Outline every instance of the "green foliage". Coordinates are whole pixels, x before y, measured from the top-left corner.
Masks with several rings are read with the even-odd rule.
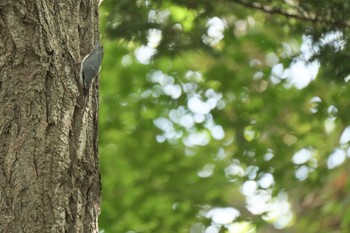
[[[343,132],[349,124],[350,92],[346,81],[350,71],[347,63],[350,52],[346,40],[349,26],[346,17],[350,4],[346,1],[243,1],[239,0],[211,1],[147,1],[105,0],[100,8],[101,24],[105,54],[100,83],[100,147],[102,186],[102,211],[99,227],[107,232],[204,232],[214,228],[222,232],[345,232],[349,227],[350,217],[347,193],[349,189],[347,162],[349,138]],[[317,78],[309,83],[295,84],[296,78],[303,81],[312,69],[318,71]],[[226,218],[219,218],[218,213],[226,213]]]

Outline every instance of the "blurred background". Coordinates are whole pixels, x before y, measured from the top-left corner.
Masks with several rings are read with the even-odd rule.
[[[350,232],[349,160],[350,122],[350,78],[349,19],[350,3],[346,0],[329,1],[321,0],[250,1],[246,0],[195,1],[173,0],[104,0],[99,8],[101,37],[105,52],[100,80],[99,145],[102,181],[102,212],[99,219],[100,231],[108,233],[168,233],[172,232],[209,233],[232,233],[315,232],[320,233]]]

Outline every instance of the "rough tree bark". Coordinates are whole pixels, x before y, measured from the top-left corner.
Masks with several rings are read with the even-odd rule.
[[[69,1],[41,0],[0,0],[0,232],[12,233],[27,232],[98,232],[97,219],[99,213],[100,185],[97,140],[98,142],[98,84],[95,80],[90,88],[89,97],[84,102],[77,81],[80,60],[93,49],[95,43],[98,39],[98,0],[73,0]]]

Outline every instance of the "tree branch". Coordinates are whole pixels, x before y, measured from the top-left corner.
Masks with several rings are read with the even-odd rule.
[[[337,21],[334,19],[325,19],[316,15],[314,16],[310,16],[298,14],[291,13],[283,10],[281,9],[274,8],[267,6],[265,6],[259,3],[255,2],[250,3],[240,0],[230,0],[233,2],[241,5],[245,7],[265,12],[265,13],[272,14],[281,15],[289,18],[293,18],[314,23],[320,23],[334,26],[335,25],[340,26],[345,28],[349,28],[350,24],[341,21]]]

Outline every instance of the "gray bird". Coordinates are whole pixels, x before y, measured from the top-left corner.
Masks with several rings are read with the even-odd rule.
[[[93,51],[89,54],[84,57],[81,63],[80,76],[80,82],[83,88],[83,91],[84,95],[87,95],[89,88],[94,77],[96,77],[99,73],[101,69],[101,65],[103,57],[104,51],[102,46],[97,42]]]

